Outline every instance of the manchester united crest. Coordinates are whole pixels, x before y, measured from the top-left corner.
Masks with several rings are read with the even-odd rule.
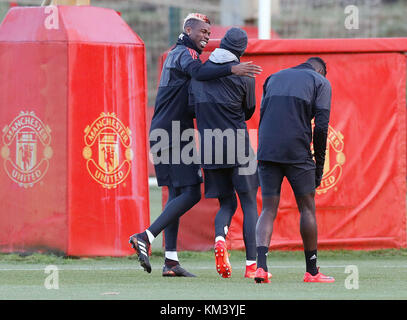
[[[2,139],[3,145],[1,151],[1,155],[4,160],[4,168],[9,178],[22,187],[32,187],[42,179],[47,173],[49,166],[49,162],[53,153],[51,146],[51,129],[46,125],[31,111],[22,111],[10,124],[5,126],[2,131],[3,134]]]
[[[131,131],[118,119],[114,113],[103,113],[91,124],[84,129],[85,137],[84,135],[85,146],[82,152],[84,158],[86,162],[88,172],[94,180],[105,188],[115,188],[125,180],[129,173],[131,168],[131,161],[133,157],[131,147]]]
[[[335,191],[337,190],[337,184],[341,177],[342,176],[343,166],[345,164],[346,158],[344,152],[344,138],[343,134],[339,131],[335,130],[330,124],[328,128],[327,144],[323,175],[320,186],[316,190],[318,195],[319,194],[327,193],[326,192],[331,189]]]

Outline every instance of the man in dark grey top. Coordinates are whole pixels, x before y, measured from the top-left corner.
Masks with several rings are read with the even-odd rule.
[[[321,182],[323,171],[330,111],[331,97],[331,84],[326,78],[326,64],[320,57],[313,57],[298,66],[280,71],[272,75],[265,81],[260,113],[258,155],[258,168],[263,201],[263,208],[256,227],[257,259],[258,268],[256,272],[255,281],[259,283],[268,282],[266,257],[270,243],[274,220],[276,216],[280,198],[281,183],[285,175],[293,189],[300,214],[300,232],[303,240],[306,264],[305,282],[333,282],[334,278],[323,275],[317,267],[317,227],[315,215],[315,190]],[[314,161],[310,146],[312,141],[314,148]],[[312,132],[312,119],[315,121],[314,136]]]
[[[226,243],[226,236],[237,207],[237,194],[239,198],[244,217],[243,226],[243,237],[246,249],[246,268],[245,277],[254,278],[256,258],[256,252],[255,229],[258,215],[256,198],[258,187],[258,178],[254,153],[250,145],[249,135],[245,121],[250,119],[255,110],[255,82],[254,78],[230,75],[209,81],[199,81],[192,79],[190,89],[190,104],[194,104],[198,130],[200,134],[201,165],[204,171],[205,198],[218,198],[220,208],[215,219],[215,244],[214,248],[217,272],[223,277],[228,279],[231,275],[231,267],[228,257]],[[246,32],[239,28],[234,27],[229,29],[221,40],[220,47],[214,50],[205,65],[214,68],[238,65],[247,46],[248,40]],[[242,174],[241,169],[249,167],[252,154],[253,171]]]

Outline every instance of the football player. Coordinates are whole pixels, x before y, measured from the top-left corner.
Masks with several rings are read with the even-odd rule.
[[[320,57],[313,57],[299,65],[273,74],[264,82],[260,115],[258,152],[257,156],[260,184],[262,192],[263,208],[256,227],[257,259],[257,268],[255,278],[256,283],[269,282],[266,259],[279,203],[282,180],[285,176],[292,187],[300,214],[300,232],[303,242],[306,265],[306,270],[303,280],[307,282],[334,282],[334,278],[322,274],[317,266],[317,226],[315,214],[315,189],[320,185],[323,173],[331,100],[331,84],[326,78],[326,64]],[[315,161],[314,161],[310,146],[313,141]],[[314,133],[312,133],[311,119],[315,119]]]
[[[220,208],[215,218],[215,244],[214,248],[217,272],[224,278],[231,277],[232,268],[228,258],[228,254],[225,239],[237,206],[237,192],[244,215],[243,235],[246,251],[246,268],[245,277],[253,278],[256,270],[256,255],[255,228],[258,216],[256,198],[258,187],[257,165],[253,151],[250,144],[249,137],[245,121],[251,118],[255,110],[255,82],[253,78],[231,75],[209,81],[200,81],[192,79],[190,89],[190,103],[194,103],[198,129],[201,139],[201,165],[204,171],[205,198],[218,198]],[[218,68],[237,65],[247,46],[248,40],[246,32],[239,28],[230,28],[221,40],[220,47],[213,51],[205,65]],[[209,131],[212,135],[206,135]],[[252,165],[250,169],[250,160]]]

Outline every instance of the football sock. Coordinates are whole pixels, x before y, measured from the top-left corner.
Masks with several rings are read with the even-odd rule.
[[[168,259],[176,261],[179,261],[177,254],[177,251],[165,251],[165,258]]]
[[[317,266],[317,250],[308,250],[310,251],[304,250],[305,257],[306,263],[306,272],[310,273],[313,276],[317,274],[318,273]]]
[[[250,266],[251,265],[256,264],[256,261],[254,260],[246,260],[246,266]]]
[[[265,271],[267,272],[268,271],[267,266],[267,260],[268,248],[264,246],[260,246],[258,247],[257,248],[257,268],[261,268]]]
[[[154,242],[155,237],[147,228],[146,231],[145,231],[147,235],[149,243],[152,244],[153,240]]]
[[[178,256],[177,255],[177,251],[165,251],[165,265],[169,267],[173,267],[179,264]]]
[[[165,259],[165,265],[171,268],[172,267],[177,266],[175,265],[179,265],[179,261],[174,260],[166,258]]]
[[[219,241],[221,241],[226,242],[224,237],[222,236],[217,236],[215,239],[215,243]]]

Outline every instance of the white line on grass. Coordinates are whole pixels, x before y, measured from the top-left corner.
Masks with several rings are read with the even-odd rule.
[[[142,268],[138,266],[132,267],[75,267],[77,266],[68,267],[59,267],[59,271],[110,271],[133,270],[142,270]],[[0,272],[3,271],[44,271],[44,268],[24,268],[18,267],[16,268],[0,268]],[[304,266],[287,266],[279,265],[277,266],[269,266],[269,269],[293,269],[304,268]],[[407,268],[407,265],[396,266],[392,265],[385,265],[381,266],[379,265],[374,268]],[[201,266],[195,267],[191,266],[187,266],[188,268],[198,270],[205,270],[216,269],[213,267],[209,267]],[[348,265],[321,265],[320,268],[344,268]],[[162,267],[152,267],[153,270],[161,270]],[[245,269],[243,267],[235,269]]]

